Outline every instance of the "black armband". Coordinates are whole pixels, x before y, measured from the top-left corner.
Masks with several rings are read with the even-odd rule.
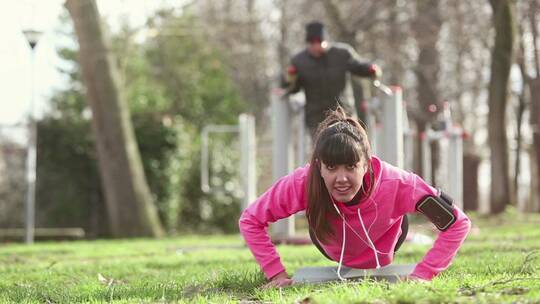
[[[426,196],[419,201],[416,205],[416,210],[421,213],[425,215],[440,231],[445,231],[456,221],[456,217],[454,214],[453,200],[448,195],[441,191],[439,196],[434,196],[430,195]]]

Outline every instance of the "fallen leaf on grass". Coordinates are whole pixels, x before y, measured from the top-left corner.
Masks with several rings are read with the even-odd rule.
[[[23,283],[15,283],[15,286],[23,288],[31,288],[32,286],[31,284]]]
[[[296,304],[314,304],[315,302],[309,297],[305,297],[304,299],[300,300],[297,301]]]
[[[122,284],[126,283],[124,281],[111,278],[107,278],[105,277],[100,273],[98,273],[98,281],[102,284],[107,286],[108,288],[109,286]]]
[[[184,288],[182,292],[184,296],[189,297],[200,294],[204,289],[205,289],[203,285],[192,285]]]
[[[474,289],[461,289],[463,290],[459,290],[459,294],[463,295],[464,296],[474,296],[476,295],[478,291]]]
[[[49,269],[56,265],[58,262],[57,261],[53,261],[45,268],[48,269]]]
[[[500,291],[496,290],[487,290],[484,288],[472,289],[474,288],[468,289],[463,289],[459,291],[460,294],[464,296],[475,296],[480,293],[498,293],[506,295],[521,295],[526,293],[529,292],[529,288],[519,287],[514,287],[510,288],[507,288]]]
[[[519,295],[527,293],[529,290],[528,288],[520,287],[512,287],[514,288],[509,288],[502,291],[502,294],[509,295]]]

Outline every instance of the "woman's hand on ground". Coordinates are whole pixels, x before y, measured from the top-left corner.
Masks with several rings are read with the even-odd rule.
[[[280,273],[271,278],[270,282],[269,282],[262,287],[264,288],[270,288],[283,287],[292,285],[293,281],[293,280],[289,278],[287,273],[284,271]]]

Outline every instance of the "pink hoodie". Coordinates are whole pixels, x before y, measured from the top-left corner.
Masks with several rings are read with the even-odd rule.
[[[339,201],[335,203],[351,227],[347,226],[343,264],[351,268],[367,269],[376,267],[375,252],[368,246],[369,242],[359,220],[358,208],[366,229],[377,250],[380,265],[385,266],[393,261],[394,247],[401,233],[401,223],[404,214],[415,212],[416,203],[426,195],[437,195],[437,190],[429,185],[416,175],[397,168],[373,156],[372,165],[375,177],[374,191],[370,197],[362,198],[360,204],[348,206]],[[267,232],[269,224],[306,209],[307,205],[306,188],[309,170],[309,164],[281,178],[242,213],[239,223],[241,233],[267,278],[271,278],[285,269]],[[456,206],[454,213],[458,219],[446,232],[440,232],[433,246],[416,266],[412,276],[429,280],[448,267],[469,232],[471,225],[469,218]],[[321,244],[326,253],[335,261],[339,261],[343,238],[341,217],[332,221],[335,237],[330,244]]]

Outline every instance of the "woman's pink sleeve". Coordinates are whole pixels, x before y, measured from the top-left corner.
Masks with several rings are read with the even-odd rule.
[[[305,210],[305,188],[307,172],[308,168],[306,167],[295,170],[295,172],[280,179],[244,211],[239,220],[239,225],[240,231],[250,249],[265,275],[269,279],[285,270],[277,251],[268,234],[268,225],[281,219],[286,218],[302,210]]]
[[[446,231],[440,232],[432,248],[426,254],[413,271],[412,276],[426,280],[430,280],[438,274],[448,268],[468,234],[471,228],[471,221],[463,211],[454,204],[454,213],[456,220]],[[426,195],[437,195],[436,189],[429,185],[423,180],[415,174],[410,174],[406,179],[408,195],[405,195],[410,199],[403,199],[408,202],[406,207],[408,212],[416,212],[416,203]]]

